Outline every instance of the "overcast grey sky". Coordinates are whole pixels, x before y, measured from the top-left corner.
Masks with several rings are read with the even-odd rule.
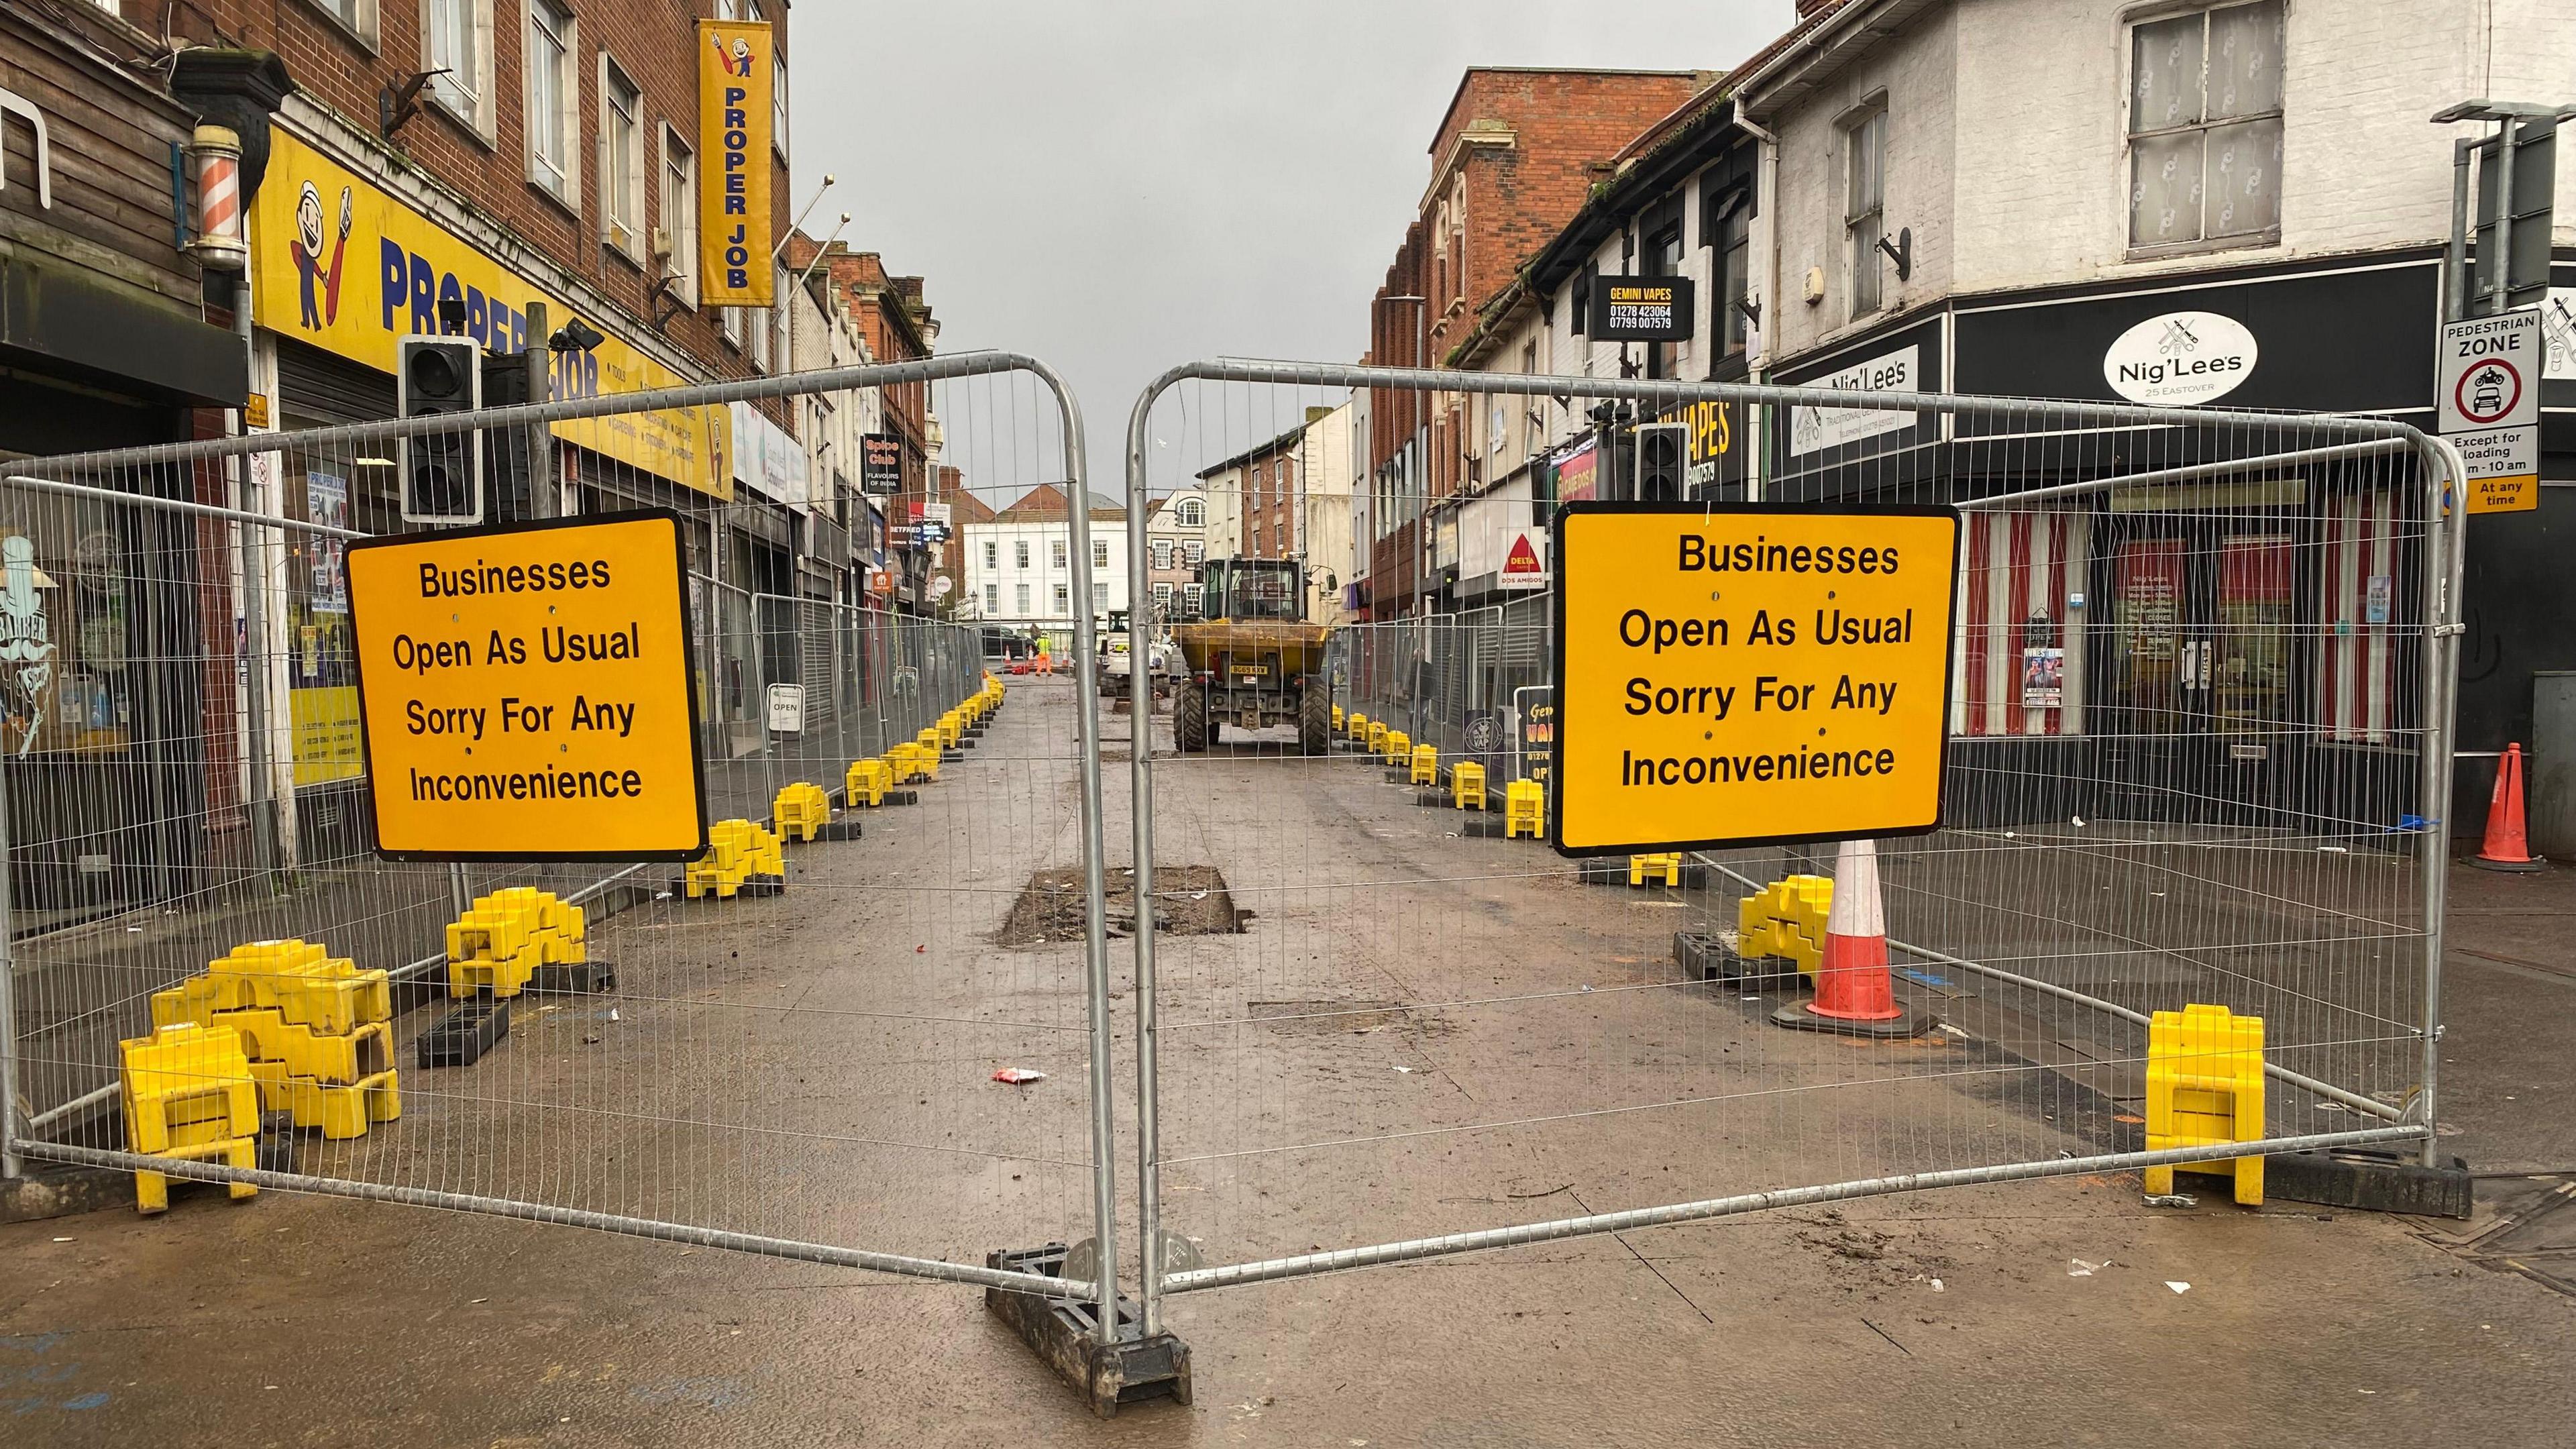
[[[846,238],[900,274],[920,274],[943,331],[940,352],[1003,347],[1038,356],[1066,375],[1084,409],[1095,492],[1111,493],[1128,411],[1142,386],[1170,364],[1211,354],[1353,361],[1366,343],[1367,305],[1428,182],[1430,137],[1466,66],[1483,64],[1689,69],[1728,69],[1787,26],[1792,0],[1637,0],[1615,7],[1537,0],[1466,3],[1244,3],[1240,0],[894,4],[806,0],[792,16],[794,205],[830,171],[839,181],[807,229],[827,233],[838,210],[855,213]],[[953,460],[975,467],[978,442],[952,422]],[[1028,478],[1027,469],[990,457],[981,471]]]

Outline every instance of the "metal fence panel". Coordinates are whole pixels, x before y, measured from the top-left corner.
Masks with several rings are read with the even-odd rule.
[[[593,514],[658,502],[683,513],[709,817],[770,823],[781,788],[804,781],[840,798],[849,767],[933,731],[987,679],[974,625],[874,608],[861,557],[812,557],[796,547],[808,510],[852,507],[828,477],[817,501],[685,492],[572,444],[606,429],[652,434],[659,419],[829,394],[842,410],[910,388],[997,495],[1082,481],[1078,415],[1049,372],[1024,358],[987,354],[586,402],[19,463],[0,487],[0,595],[8,897],[0,1005],[0,1099],[26,1104],[0,1135],[9,1157],[139,1166],[116,1110],[120,1044],[152,1030],[152,999],[243,943],[297,937],[390,977],[391,1031],[329,1048],[396,1072],[400,1115],[343,1141],[302,1133],[257,1182],[569,1222],[941,1278],[1020,1286],[1066,1283],[983,1266],[987,1250],[1111,1236],[1099,779],[1089,711],[1007,707],[896,806],[840,813],[860,834],[786,845],[783,895],[691,900],[673,865],[394,865],[376,859],[351,660],[345,545],[394,530],[392,479],[406,448],[485,435],[499,458],[550,426],[559,483],[540,481],[539,508]],[[423,1066],[416,1041],[453,1004],[445,928],[469,902],[503,886],[538,886],[586,908],[589,954],[615,971],[598,991],[516,993],[508,1036],[470,1066]],[[1043,1091],[992,1080],[1011,1067],[1048,1074]],[[800,687],[803,708],[772,713],[771,685]],[[272,1083],[264,1107],[299,1100]],[[1084,629],[1076,666],[1095,667]],[[1013,937],[1014,912],[1041,918]]]
[[[2265,1018],[2266,1149],[2431,1139],[2457,530],[2438,502],[2457,462],[2439,442],[2391,421],[1741,386],[1232,362],[1174,368],[1134,408],[1128,461],[1132,537],[1155,499],[1185,485],[1208,496],[1211,555],[1296,553],[1313,573],[1369,579],[1335,600],[1328,674],[1335,701],[1506,780],[1546,771],[1504,738],[1550,678],[1548,593],[1501,593],[1495,527],[1545,526],[1556,500],[1628,488],[1579,445],[1596,399],[1648,420],[1721,409],[1726,426],[1698,429],[1686,498],[1951,503],[1964,512],[1944,830],[1879,847],[1898,994],[1949,1026],[1894,1044],[1779,1030],[1767,1018],[1797,987],[1688,967],[1679,937],[1731,948],[1743,898],[1789,874],[1831,872],[1831,850],[1766,848],[1694,859],[1683,888],[1630,888],[1624,857],[1597,875],[1531,841],[1495,839],[1380,760],[1255,733],[1134,759],[1136,871],[1164,910],[1220,875],[1240,918],[1224,933],[1173,920],[1137,933],[1142,1211],[1149,1325],[1160,1294],[1883,1191],[2151,1165],[2141,1129],[2146,1014],[2206,1001]],[[1348,537],[1274,531],[1279,517],[1352,519]],[[1417,575],[1439,589],[1427,608],[1403,584]],[[1271,460],[1299,463],[1285,500]]]

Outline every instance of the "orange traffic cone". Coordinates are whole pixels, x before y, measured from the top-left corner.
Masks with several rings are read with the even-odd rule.
[[[1812,1001],[1790,1004],[1774,1014],[1774,1021],[1787,1026],[1862,1035],[1904,1037],[1920,1036],[1935,1024],[1929,1015],[1907,1011],[1893,996],[1875,842],[1863,839],[1840,843],[1824,944]]]
[[[2545,867],[2542,859],[2531,854],[2527,843],[2522,763],[2519,743],[2512,743],[2500,759],[2489,809],[2482,850],[2472,863],[2486,869],[2507,872],[2538,872]]]

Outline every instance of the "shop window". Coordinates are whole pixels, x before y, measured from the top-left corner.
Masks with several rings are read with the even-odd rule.
[[[427,91],[433,100],[476,133],[489,141],[493,122],[490,100],[493,10],[491,0],[422,0],[422,69],[435,72]]]
[[[2084,592],[2089,564],[2090,515],[2079,512],[1977,512],[1965,516],[1959,599],[1960,623],[1950,724],[1954,734],[1977,736],[2084,734],[2085,730],[2085,659],[2079,630],[2069,628],[2071,597]]]
[[[2171,16],[2131,27],[2127,127],[2129,158],[2129,243],[2133,250],[2149,251],[2258,244],[2278,238],[2283,126],[2283,8],[2281,0],[2257,0]]]
[[[1850,316],[1856,319],[1878,311],[1883,304],[1880,242],[1885,233],[1885,156],[1887,113],[1883,101],[1845,126],[1847,161],[1846,221],[1850,280]]]
[[[576,51],[576,20],[569,10],[548,0],[528,0],[525,60],[524,126],[528,180],[565,205],[578,209],[580,198],[574,144],[578,131],[573,55]]]
[[[601,57],[600,93],[601,97],[599,184],[602,241],[630,260],[641,260],[644,249],[639,240],[644,186],[640,89],[603,50]]]
[[[129,655],[131,603],[126,584],[130,564],[114,530],[96,526],[97,514],[66,502],[33,494],[14,510],[12,523],[0,532],[0,652],[0,744],[14,760],[47,755],[121,754],[131,742],[134,688]]]

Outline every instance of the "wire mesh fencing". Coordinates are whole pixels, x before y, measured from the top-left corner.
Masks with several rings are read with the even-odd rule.
[[[8,834],[7,1032],[13,1157],[145,1168],[166,1137],[173,1173],[466,1208],[937,1277],[1037,1287],[1042,1279],[983,1265],[988,1251],[1101,1236],[1108,1212],[1101,974],[1099,808],[1093,716],[990,675],[981,626],[950,617],[937,514],[1045,489],[1080,493],[1079,416],[1042,367],[993,353],[668,392],[18,463],[0,486],[0,726]],[[705,813],[719,847],[697,862],[394,864],[378,858],[351,624],[349,546],[401,531],[402,478],[425,460],[475,458],[501,516],[609,516],[644,506],[678,514]],[[164,1060],[162,1086],[254,1078],[261,1121],[245,1135],[223,1110],[141,1127],[131,1045],[184,1022],[238,1036],[241,1054]],[[564,645],[558,698],[491,703],[494,716],[614,732],[634,725]],[[857,488],[857,434],[881,431],[906,443],[899,494],[872,506]],[[370,720],[381,731],[509,729],[472,708]],[[529,647],[557,650],[534,603]]]
[[[1262,717],[1134,761],[1134,852],[1157,909],[1221,884],[1232,910],[1219,930],[1169,920],[1139,934],[1141,1239],[1151,1296],[1881,1191],[2172,1162],[2145,1140],[2148,1017],[2200,1002],[2263,1018],[2265,1148],[2430,1140],[2457,528],[2442,513],[2442,447],[2391,421],[1727,385],[1225,362],[1175,368],[1138,401],[1129,441],[1131,537],[1148,511],[1195,493],[1210,518],[1200,624],[1171,627],[1218,722],[1242,699],[1236,560],[1289,559],[1305,579],[1337,741],[1319,752]],[[1950,620],[1942,829],[1878,846],[1895,996],[1936,1028],[1892,1041],[1783,1030],[1771,1018],[1811,991],[1833,844],[1573,861],[1501,820],[1517,781],[1550,794],[1555,698],[1546,534],[1559,505],[1584,500],[1947,505],[1962,518]],[[1649,711],[1677,685],[1750,688],[1759,658],[1659,660],[1647,630],[1564,647],[1618,652]],[[1799,820],[1742,818],[1713,791],[1704,839],[1805,835]],[[1700,628],[1723,643],[1729,607],[1713,601]]]

